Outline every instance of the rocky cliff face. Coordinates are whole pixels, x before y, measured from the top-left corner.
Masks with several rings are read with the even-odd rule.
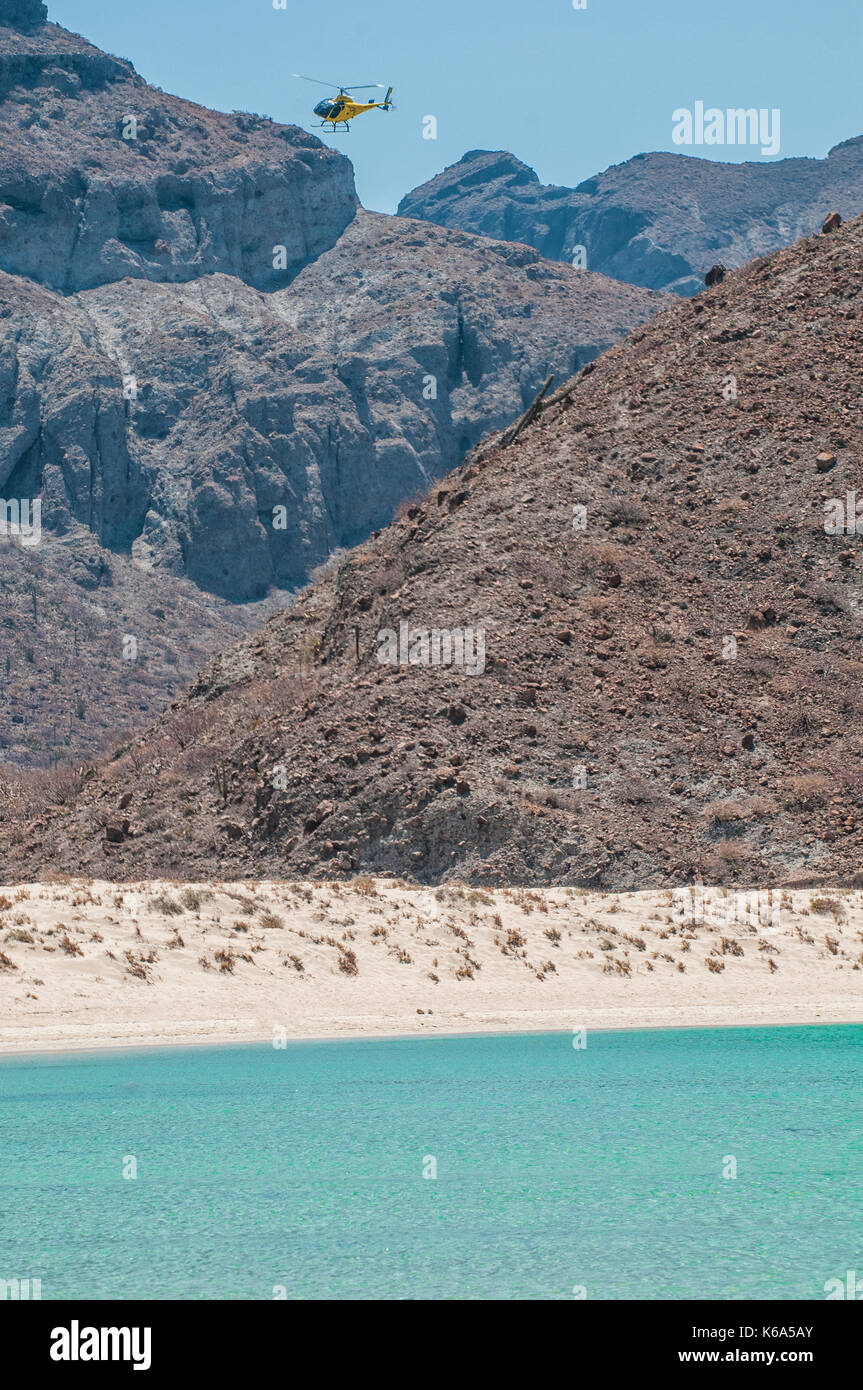
[[[44,527],[56,535],[83,524],[108,548],[128,551],[142,568],[190,578],[203,589],[238,602],[261,598],[270,587],[296,588],[333,550],[353,544],[390,520],[395,505],[453,467],[486,431],[502,425],[523,409],[548,373],[563,378],[650,315],[659,301],[651,294],[543,262],[535,252],[360,211],[335,248],[317,258],[286,290],[265,294],[236,278],[216,274],[178,285],[131,279],[63,297],[20,277],[0,277],[0,496],[42,499]]]
[[[39,0],[0,0],[0,25],[7,27],[13,27],[26,31],[44,24],[47,19],[47,6]]]
[[[570,262],[576,247],[585,247],[587,267],[631,283],[691,295],[703,288],[705,271],[717,261],[734,268],[818,229],[829,211],[837,208],[846,219],[863,209],[863,136],[836,146],[825,159],[785,159],[767,163],[726,163],[667,153],[641,154],[572,188],[542,185],[534,171],[507,152],[473,151],[401,200],[399,214],[534,246],[543,256]]]
[[[296,126],[282,126],[254,114],[213,112],[148,86],[129,63],[112,57],[52,23],[13,29],[8,23],[18,6],[0,10],[0,66],[0,268],[67,293],[131,277],[156,282],[182,282],[219,271],[266,290],[284,287],[304,265],[333,245],[355,214],[357,203],[350,161]]]
[[[212,112],[148,87],[129,65],[41,18],[37,10],[0,0],[0,499],[41,500],[45,566],[36,579],[35,610],[74,630],[76,603],[93,604],[137,636],[141,652],[162,652],[148,686],[142,666],[121,665],[121,647],[106,630],[65,660],[48,640],[30,641],[16,618],[14,654],[33,651],[31,675],[46,713],[31,720],[33,755],[89,753],[138,708],[144,718],[190,674],[182,631],[149,612],[173,612],[178,584],[191,580],[202,597],[204,656],[248,625],[248,614],[228,620],[216,599],[243,605],[302,587],[314,567],[389,521],[398,505],[458,464],[480,437],[520,412],[550,373],[561,379],[655,312],[660,297],[542,260],[534,250],[358,210],[350,163],[307,133],[253,116]],[[75,553],[91,538],[111,604],[70,587],[63,545]],[[29,684],[0,684],[0,747],[26,762],[26,738],[16,720]],[[73,719],[67,731],[73,743],[51,738],[79,702],[76,682],[91,659],[96,692],[87,730]],[[0,535],[0,571],[9,561],[12,538]]]
[[[384,531],[357,549],[251,639],[210,664],[185,700],[89,780],[67,811],[7,814],[3,862],[24,881],[50,866],[122,879],[161,872],[187,877],[333,877],[361,871],[478,883],[577,883],[619,889],[697,881],[743,886],[851,880],[860,873],[863,841],[863,734],[859,629],[863,597],[859,487],[863,219],[753,262],[694,300],[680,300],[564,385],[534,422],[491,438]],[[122,797],[129,826],[116,831]]]

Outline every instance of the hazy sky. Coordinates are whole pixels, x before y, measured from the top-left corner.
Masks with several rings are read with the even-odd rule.
[[[129,58],[148,81],[213,108],[249,110],[304,126],[349,155],[355,166],[359,196],[368,208],[392,212],[401,196],[471,149],[508,149],[535,168],[543,181],[571,185],[638,152],[676,148],[671,139],[673,111],[702,99],[707,107],[780,108],[781,155],[823,156],[832,145],[863,132],[863,0],[589,0],[582,11],[566,0],[288,0],[285,11],[264,0],[47,0],[50,17],[113,53]],[[294,70],[343,84],[379,81],[394,85],[397,111],[360,116],[349,135],[318,132],[311,108],[326,91],[291,78]],[[758,149],[710,146],[682,151],[719,159],[762,158]],[[423,117],[437,117],[438,139],[423,139]]]

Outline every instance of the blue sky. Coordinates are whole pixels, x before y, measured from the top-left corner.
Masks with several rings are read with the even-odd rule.
[[[295,70],[344,84],[378,81],[394,84],[397,111],[359,117],[349,135],[314,132],[348,154],[355,166],[359,197],[372,210],[393,211],[402,194],[474,148],[510,150],[536,169],[543,181],[570,185],[644,150],[672,150],[672,112],[700,100],[715,107],[780,108],[781,155],[823,156],[832,145],[863,132],[863,0],[587,0],[586,10],[574,10],[572,0],[334,0],[287,0],[287,10],[274,10],[273,0],[167,0],[106,4],[104,0],[47,0],[50,17],[113,53],[129,58],[149,82],[213,108],[250,110],[316,130],[311,108],[325,91],[290,77]],[[720,159],[762,158],[758,149],[712,146],[687,152]],[[423,139],[423,117],[437,117],[437,139]]]

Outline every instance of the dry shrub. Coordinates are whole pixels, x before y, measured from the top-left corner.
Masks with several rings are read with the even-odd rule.
[[[728,954],[737,957],[741,957],[745,954],[743,948],[739,941],[733,938],[721,937],[721,953],[724,955]]]
[[[164,915],[181,915],[184,910],[180,902],[166,894],[162,894],[157,897],[150,899],[148,906],[150,911],[162,913]]]
[[[143,952],[137,954],[130,950],[124,952],[127,963],[127,970],[129,974],[147,983],[151,983],[151,973],[148,967],[156,961],[157,957],[152,949],[146,956]]]
[[[168,727],[165,732],[165,739],[174,742],[179,750],[183,751],[190,745],[197,742],[206,731],[213,726],[216,721],[215,711],[207,709],[193,709],[185,712],[177,716]]]
[[[724,840],[718,843],[716,849],[716,854],[719,859],[725,863],[733,864],[749,858],[749,852],[745,846],[738,844],[733,841]]]
[[[239,903],[242,909],[254,915],[259,910],[259,906],[251,897],[235,891],[227,891],[227,896]],[[310,899],[311,893],[308,894]]]
[[[626,497],[613,497],[606,508],[606,516],[610,525],[614,527],[625,525],[637,525],[642,524],[649,518],[646,510],[636,500]]]
[[[593,542],[583,547],[586,557],[596,568],[608,568],[616,570],[626,561],[626,550],[621,546],[611,542]]]
[[[725,824],[752,819],[762,818],[770,815],[773,809],[770,802],[763,798],[754,797],[744,801],[731,799],[712,802],[705,807],[705,814],[708,819],[717,824]]]
[[[845,920],[845,911],[842,904],[836,899],[831,897],[813,897],[809,902],[810,911],[814,912],[819,915],[830,915],[838,921]]]
[[[647,779],[631,772],[621,777],[616,793],[616,799],[625,804],[651,806],[658,802],[659,796],[654,785]]]
[[[610,974],[616,973],[625,977],[630,977],[632,972],[632,968],[628,959],[624,958],[609,957],[603,964],[603,973]]]
[[[478,889],[473,889],[468,892],[468,899],[471,903],[480,904],[487,906],[493,906],[495,900],[487,893]]]
[[[801,806],[806,807],[823,803],[835,788],[831,777],[818,773],[809,773],[790,778],[787,782],[783,791],[783,800],[787,807]]]
[[[598,617],[605,613],[612,601],[607,596],[599,595],[591,595],[583,600],[583,606],[591,616]]]
[[[86,764],[76,768],[60,767],[29,772],[22,772],[12,769],[5,769],[0,779],[0,805],[10,818],[18,816],[31,818],[40,814],[48,808],[63,805],[77,796],[91,770]]]
[[[359,972],[359,968],[355,952],[352,949],[339,945],[339,970],[349,976],[356,976]]]
[[[429,489],[417,492],[410,497],[404,499],[397,505],[393,514],[393,520],[400,521],[405,519],[414,520],[418,515],[424,502],[429,495]]]

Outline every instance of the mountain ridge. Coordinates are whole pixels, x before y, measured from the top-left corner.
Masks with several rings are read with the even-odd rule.
[[[472,151],[400,200],[398,214],[529,244],[551,259],[571,261],[576,248],[583,247],[587,267],[635,284],[692,295],[703,289],[705,272],[718,260],[731,269],[816,230],[834,208],[846,219],[863,209],[863,139],[861,135],[835,145],[824,159],[796,157],[773,161],[731,163],[660,151],[639,154],[571,187],[542,184],[534,170],[507,151]]]
[[[863,603],[860,562],[852,537],[825,526],[825,518],[855,485],[862,432],[855,382],[861,366],[860,275],[863,218],[752,262],[694,300],[680,299],[568,381],[534,419],[490,437],[385,530],[355,550],[249,640],[211,662],[184,699],[86,781],[65,809],[29,805],[36,818],[4,834],[6,862],[24,880],[47,866],[121,878],[149,871],[186,877],[339,877],[369,871],[435,882],[566,884],[617,889],[706,881],[738,886],[850,881],[858,871],[863,809],[859,626]],[[484,643],[482,665],[427,664],[431,630]],[[404,664],[382,664],[380,655],[405,624],[410,645]]]
[[[249,113],[216,113],[148,85],[127,62],[42,19],[42,7],[0,1],[0,494],[15,512],[41,505],[41,569],[30,552],[12,555],[13,537],[0,535],[0,564],[14,602],[1,653],[0,754],[18,767],[91,756],[137,714],[146,721],[193,676],[190,653],[205,657],[255,624],[262,604],[287,603],[317,565],[389,521],[398,505],[455,465],[482,435],[519,412],[549,374],[564,376],[655,311],[655,295],[542,261],[535,251],[363,211],[358,205],[350,162],[304,130]],[[195,644],[167,617],[176,610],[194,613]],[[124,636],[135,639],[136,660],[124,659]]]

